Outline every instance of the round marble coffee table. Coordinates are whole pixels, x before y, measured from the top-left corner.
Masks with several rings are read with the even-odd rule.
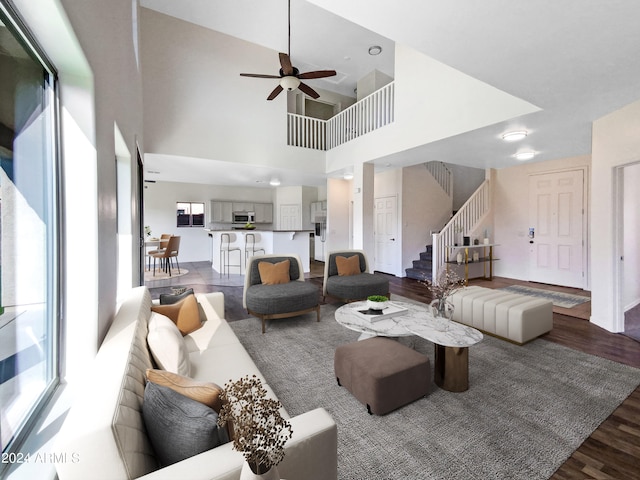
[[[366,309],[366,302],[356,302],[345,305],[337,309],[335,313],[336,321],[347,328],[361,333],[359,340],[376,336],[398,337],[412,335],[416,335],[434,343],[434,381],[439,387],[452,392],[461,392],[468,389],[468,347],[480,342],[483,338],[482,333],[474,328],[452,321],[447,321],[433,316],[429,305],[393,301],[392,304],[407,310],[391,317],[372,322],[358,314],[359,310]]]

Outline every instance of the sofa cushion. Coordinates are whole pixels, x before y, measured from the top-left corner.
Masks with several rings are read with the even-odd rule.
[[[222,405],[220,394],[223,388],[212,382],[197,381],[191,378],[163,370],[155,369],[146,369],[146,376],[147,380],[161,386],[167,387],[187,397],[200,402],[208,406],[218,413]]]
[[[145,388],[144,399],[142,408],[145,426],[159,462],[163,466],[167,466],[216,447],[228,441],[226,431],[217,425],[218,415],[213,409],[197,401],[180,394],[168,387],[161,386],[149,381]]]
[[[159,313],[168,317],[176,324],[182,335],[186,335],[196,330],[202,326],[200,311],[195,296],[192,294],[185,297],[176,303],[164,305],[155,305],[151,308],[153,312]]]
[[[339,276],[348,276],[361,274],[359,257],[356,255],[348,257],[340,256],[336,256],[336,264]]]
[[[147,341],[153,357],[158,367],[171,372],[186,376],[190,376],[190,363],[187,349],[183,337],[175,323],[165,316],[156,312],[152,312],[149,322],[149,331],[147,337]]]
[[[160,305],[167,305],[177,303],[185,298],[189,295],[194,294],[193,288],[187,288],[184,292],[177,294],[160,294],[159,301]]]
[[[261,283],[264,285],[273,285],[289,283],[291,279],[289,275],[290,263],[289,259],[276,263],[260,261],[258,264],[258,268],[260,275]]]

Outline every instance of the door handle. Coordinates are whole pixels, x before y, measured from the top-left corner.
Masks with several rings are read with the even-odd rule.
[[[392,238],[389,240],[394,241],[395,241],[395,238]]]

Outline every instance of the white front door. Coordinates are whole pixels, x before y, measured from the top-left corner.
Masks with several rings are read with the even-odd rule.
[[[530,216],[530,235],[530,259],[529,281],[584,288],[584,260],[583,256],[584,240],[584,172],[580,170],[537,175],[529,176]]]
[[[375,198],[375,256],[373,269],[378,271],[395,274],[397,262],[396,246],[397,236],[397,198],[394,196]]]

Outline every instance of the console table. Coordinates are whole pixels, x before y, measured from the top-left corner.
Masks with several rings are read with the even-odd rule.
[[[451,264],[460,265],[464,265],[464,276],[465,284],[468,284],[469,276],[469,265],[474,264],[483,263],[483,279],[493,280],[493,262],[497,260],[493,256],[493,247],[498,246],[497,244],[478,244],[476,245],[445,245],[445,263],[447,267]],[[458,263],[454,255],[455,250],[463,249],[463,258],[461,263]],[[476,260],[473,260],[473,252],[478,252],[480,257]],[[488,275],[487,272],[487,264],[488,266]]]

